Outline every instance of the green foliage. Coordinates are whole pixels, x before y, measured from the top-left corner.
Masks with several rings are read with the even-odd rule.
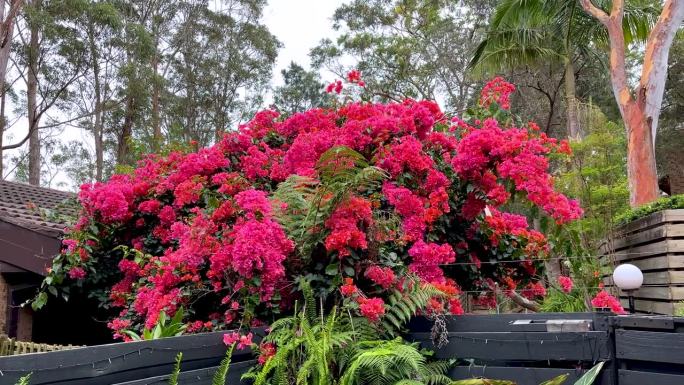
[[[389,296],[386,308],[386,313],[382,320],[383,330],[383,334],[392,337],[400,334],[403,330],[403,326],[410,321],[410,319],[422,309],[426,308],[428,301],[432,298],[445,296],[442,292],[429,285],[420,286],[417,281],[406,286],[403,292],[395,291]]]
[[[675,304],[675,310],[674,315],[677,317],[684,317],[684,301],[680,301]]]
[[[595,380],[605,363],[606,362],[600,362],[582,376],[578,381],[576,381],[574,385],[592,385]]]
[[[584,12],[577,0],[502,0],[497,6],[491,19],[486,37],[476,49],[470,65],[486,72],[496,73],[502,70],[520,68],[530,65],[539,65],[549,61],[562,62],[575,59],[576,54],[593,55],[591,51],[594,44],[606,46],[607,36],[605,30],[598,20]],[[644,41],[658,17],[658,10],[651,1],[631,1],[626,4],[623,28],[627,42]]]
[[[333,28],[339,31],[339,36],[335,41],[328,39],[323,40],[311,52],[313,68],[326,68],[341,77],[350,69],[349,64],[353,61],[352,67],[361,70],[366,84],[364,97],[385,100],[401,100],[407,97],[417,99],[442,99],[447,111],[463,111],[472,95],[471,90],[477,85],[465,74],[469,58],[465,53],[472,51],[480,37],[484,21],[496,0],[441,1],[423,0],[414,1],[392,0],[357,0],[347,2],[336,9],[333,18]]]
[[[19,380],[15,385],[29,385],[30,383],[30,378],[32,374],[30,373],[25,376],[21,377]]]
[[[223,358],[212,379],[212,385],[225,385],[226,377],[228,373],[233,351],[236,344],[232,344],[226,352],[226,356]]]
[[[619,224],[625,224],[656,212],[672,209],[684,209],[684,194],[661,198],[653,202],[627,211],[617,216],[615,221]]]
[[[547,295],[541,304],[540,309],[543,312],[582,312],[587,311],[587,304],[586,300],[587,296],[580,290],[574,290],[569,293],[566,293],[554,287],[550,287],[547,292]]]
[[[224,385],[226,382],[226,378],[228,373],[235,344],[232,344],[227,350],[224,358],[221,362],[214,375],[212,379],[212,385]],[[173,371],[169,377],[168,384],[171,385],[179,385],[178,379],[180,372],[180,367],[183,355],[180,351],[176,356]]]
[[[172,373],[169,378],[168,384],[171,385],[178,385],[178,377],[180,373],[180,365],[182,360],[182,356],[183,356],[182,352],[180,352],[176,355],[174,367]]]
[[[392,331],[383,331],[385,324],[373,324],[364,318],[353,317],[349,303],[340,309],[335,307],[326,315],[318,311],[309,283],[304,280],[301,284],[305,300],[303,306],[292,316],[279,319],[272,323],[270,333],[261,343],[274,343],[277,347],[275,354],[265,362],[263,366],[254,368],[242,378],[253,380],[255,385],[308,384],[317,385],[338,384],[393,384],[397,383],[414,384],[447,384],[450,380],[444,375],[449,364],[429,362],[424,352],[419,350],[417,344],[410,344],[395,335],[386,340],[378,340],[378,336],[389,335]],[[396,299],[391,303],[395,306],[403,307],[423,301],[423,295],[418,295],[417,290],[403,293],[408,300],[401,301]],[[404,324],[400,324],[390,330],[399,330]]]
[[[346,365],[342,366],[342,376],[339,381],[339,385],[359,385],[363,384],[374,385],[388,385],[397,383],[401,381],[410,381],[415,384],[447,384],[450,380],[444,374],[440,367],[432,367],[428,365],[426,357],[417,347],[418,343],[408,344],[399,338],[392,340],[364,341],[354,344],[352,350],[354,351]]]
[[[285,85],[276,88],[274,91],[274,103],[278,110],[287,114],[292,114],[314,108],[323,106],[330,101],[330,97],[324,90],[325,84],[321,82],[320,77],[317,72],[306,70],[295,62],[291,62],[289,66],[281,71]]]
[[[584,251],[594,255],[600,244],[613,230],[617,224],[613,218],[628,209],[628,197],[626,161],[626,138],[623,127],[608,120],[596,106],[590,104],[581,106],[581,124],[587,135],[580,141],[571,142],[573,153],[571,161],[567,163],[565,172],[559,176],[557,186],[565,193],[578,199],[585,213],[581,219],[565,227],[566,233],[561,235],[557,241],[557,251],[571,255],[581,255]]]
[[[150,340],[171,337],[178,336],[183,334],[187,326],[183,321],[185,314],[184,308],[180,307],[176,312],[172,318],[169,318],[165,312],[161,311],[156,325],[151,329],[144,329],[142,336],[130,330],[124,330],[123,332],[135,341],[146,340]]]
[[[302,255],[309,256],[316,245],[322,242],[325,233],[313,230],[320,227],[336,207],[348,197],[350,193],[369,190],[375,188],[387,176],[383,170],[369,164],[363,155],[345,146],[339,146],[332,148],[321,155],[317,163],[316,168],[318,179],[295,175],[291,176],[284,182],[280,183],[274,194],[274,200],[288,204],[286,208],[277,213],[277,218],[290,238],[294,240]]]

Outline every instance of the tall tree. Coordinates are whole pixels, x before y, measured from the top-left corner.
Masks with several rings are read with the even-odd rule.
[[[262,92],[268,86],[280,43],[260,21],[265,2],[260,0],[231,0],[226,7],[211,8],[202,3],[187,2],[179,5],[177,25],[170,42],[171,54],[167,56],[171,66],[168,79],[170,96],[165,114],[171,127],[180,127],[185,141],[193,141],[200,145],[206,145],[221,137],[228,128],[242,119],[262,103]]]
[[[79,11],[73,3],[49,2],[41,0],[33,0],[25,6],[25,33],[19,33],[25,71],[21,74],[26,83],[26,113],[28,120],[28,139],[29,143],[28,162],[28,182],[37,185],[41,182],[41,131],[60,126],[60,119],[48,116],[45,123],[41,125],[42,120],[51,108],[66,108],[65,102],[70,97],[69,88],[83,73],[84,54],[83,45],[74,26],[74,17]]]
[[[603,24],[608,32],[610,47],[610,72],[613,91],[625,124],[628,140],[628,155],[627,159],[630,193],[630,205],[636,206],[648,203],[658,198],[657,173],[654,146],[667,75],[669,51],[676,33],[684,19],[684,0],[667,0],[657,21],[650,33],[647,41],[641,75],[637,88],[633,92],[629,84],[627,70],[625,63],[626,49],[626,37],[622,27],[625,20],[625,0],[613,0],[610,10],[600,8],[590,0],[580,0],[584,10]]]
[[[594,42],[601,42],[605,40],[605,34],[599,23],[583,12],[576,0],[505,0],[500,2],[493,14],[486,37],[480,44],[475,52],[470,65],[476,69],[488,72],[496,72],[530,66],[546,66],[549,62],[556,63],[563,69],[563,79],[566,108],[567,137],[578,139],[583,135],[580,125],[576,85],[576,78],[580,63],[595,59],[595,55],[591,47]],[[627,11],[628,16],[622,26],[629,41],[637,39],[646,40],[648,30],[656,15],[650,2],[636,1]]]
[[[322,41],[311,53],[313,66],[317,68],[323,67],[343,77],[349,69],[349,57],[354,58],[353,66],[362,71],[366,82],[366,92],[371,96],[384,100],[399,100],[409,97],[441,100],[448,110],[461,112],[465,110],[476,84],[465,75],[469,58],[466,52],[472,51],[480,40],[489,14],[495,1],[395,0],[355,0],[338,8],[333,16],[334,28],[342,33],[335,42],[328,39]]]
[[[308,71],[296,63],[292,61],[289,66],[281,71],[284,83],[283,86],[277,87],[274,91],[274,103],[279,110],[288,114],[304,111],[313,108],[323,106],[328,99],[328,94],[324,92],[325,85],[321,80],[319,74],[313,71]]]
[[[2,0],[0,3],[0,17],[2,18],[0,21],[0,89],[5,89],[5,84],[8,64],[11,51],[11,45],[13,40],[15,23],[24,5],[24,0],[9,0],[11,1]]]

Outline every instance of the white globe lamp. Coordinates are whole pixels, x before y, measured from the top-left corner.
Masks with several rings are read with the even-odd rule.
[[[629,309],[630,313],[634,313],[634,301],[633,292],[641,287],[643,283],[643,274],[639,268],[632,264],[623,264],[614,269],[613,276],[613,281],[618,288],[624,291],[628,294],[629,302]]]

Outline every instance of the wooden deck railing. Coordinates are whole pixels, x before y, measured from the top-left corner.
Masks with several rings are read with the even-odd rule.
[[[24,354],[33,353],[48,352],[64,350],[68,350],[81,347],[80,346],[66,345],[55,345],[36,343],[32,342],[18,341],[5,335],[0,335],[0,356],[6,356]]]

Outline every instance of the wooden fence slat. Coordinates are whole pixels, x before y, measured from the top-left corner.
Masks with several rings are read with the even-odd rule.
[[[684,333],[673,333],[655,332],[631,330],[618,329],[615,331],[616,345],[616,358],[623,359],[657,362],[680,364],[684,363]]]
[[[669,374],[653,372],[648,372],[628,370],[621,369],[618,371],[619,385],[644,385],[648,384],[667,385],[680,385],[684,384],[684,375]]]
[[[179,383],[185,385],[211,385],[214,374],[219,367],[210,367],[208,368],[188,371],[184,371],[179,374]],[[250,360],[248,361],[231,363],[225,383],[227,385],[249,384],[252,381],[241,381],[241,376],[249,370],[249,368],[256,364],[256,360]],[[162,375],[139,380],[117,383],[112,385],[168,385],[168,375]]]
[[[660,254],[675,253],[680,253],[684,252],[684,239],[663,239],[665,240],[639,246],[627,248],[615,252],[612,255],[615,261],[623,261],[648,257]]]
[[[639,232],[662,223],[684,222],[684,209],[676,209],[672,210],[666,210],[654,213],[621,226],[618,230],[619,234],[624,235],[635,232]]]
[[[469,314],[445,318],[447,330],[456,330],[460,332],[507,332],[522,331],[520,327],[516,327],[512,323],[519,320],[535,320],[539,321],[552,320],[590,320],[594,321],[594,330],[607,330],[607,315],[591,312],[584,313],[536,313],[522,314],[518,313],[508,314],[486,315],[479,315]],[[408,328],[414,332],[430,332],[432,328],[433,322],[423,317],[417,317],[409,323]]]
[[[607,332],[597,331],[580,333],[516,332],[488,332],[484,333],[472,332],[448,332],[449,343],[441,349],[436,349],[435,354],[439,359],[458,358],[467,358],[493,361],[500,360],[569,360],[594,361],[609,358],[608,337]],[[410,333],[414,340],[421,341],[424,347],[434,349],[431,339],[431,333]]]
[[[634,245],[634,246],[646,243],[650,243],[657,240],[665,238],[669,238],[684,237],[684,227],[678,224],[668,223],[664,223],[660,225],[650,229],[622,236],[613,240],[612,246],[615,251]]]
[[[450,379],[459,380],[474,378],[484,378],[506,380],[512,381],[519,385],[537,385],[543,382],[564,374],[570,374],[565,384],[571,384],[578,380],[587,370],[560,369],[556,368],[522,367],[486,366],[471,365],[473,366],[459,366],[452,368],[449,372]],[[608,374],[604,372],[594,383],[594,385],[611,385],[609,379]]]

